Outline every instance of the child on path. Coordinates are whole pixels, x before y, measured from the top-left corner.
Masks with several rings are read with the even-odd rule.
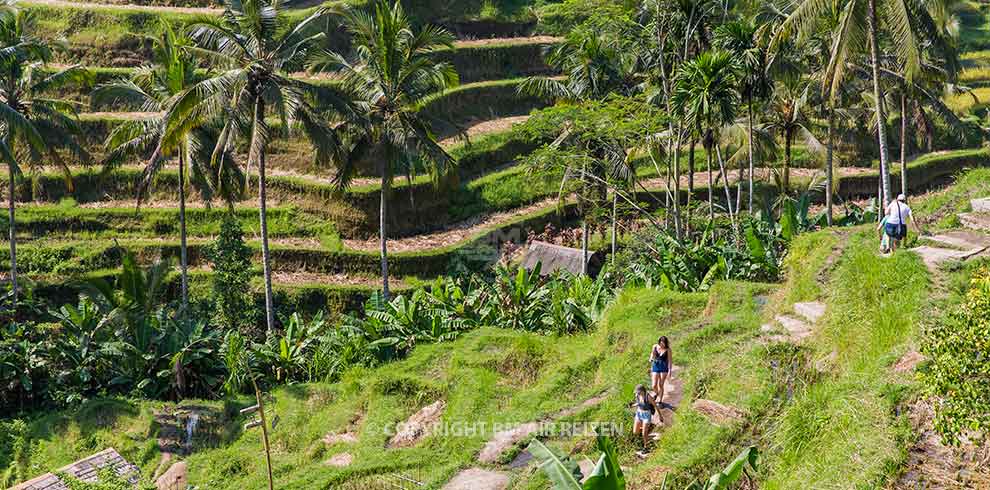
[[[886,232],[885,228],[888,220],[888,217],[885,215],[878,225],[877,229],[880,233],[881,237],[880,242],[880,253],[885,255],[890,253],[890,236]]]
[[[634,420],[633,431],[633,435],[641,435],[643,444],[643,451],[645,451],[648,447],[651,430],[653,425],[652,421],[654,414],[659,413],[660,409],[655,399],[646,389],[644,385],[641,384],[636,386],[635,393],[634,405],[636,409]]]

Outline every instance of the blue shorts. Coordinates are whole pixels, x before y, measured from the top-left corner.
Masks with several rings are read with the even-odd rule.
[[[658,360],[653,362],[651,368],[651,372],[656,373],[669,373],[669,368],[666,361],[662,360]]]
[[[890,237],[897,240],[900,240],[905,238],[907,234],[907,226],[904,224],[896,224],[887,223],[885,226],[885,233]]]
[[[652,413],[648,411],[638,410],[636,412],[635,419],[642,422],[651,422],[652,418]]]

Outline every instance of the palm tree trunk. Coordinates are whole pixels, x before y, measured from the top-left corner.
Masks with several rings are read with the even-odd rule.
[[[10,271],[11,293],[11,306],[12,310],[16,310],[18,289],[17,278],[16,248],[15,215],[15,176],[13,166],[8,164],[9,174],[8,179],[8,224],[10,255]]]
[[[748,162],[749,166],[748,181],[748,209],[751,214],[753,210],[754,180],[753,174],[754,172],[753,134],[753,106],[752,95],[749,96],[748,111]]]
[[[692,207],[692,203],[694,192],[694,178],[695,168],[696,140],[693,136],[689,146],[689,158],[688,162],[689,166],[688,171],[688,194],[686,200],[686,230],[688,235],[690,235],[691,229]]]
[[[727,209],[734,233],[738,238],[738,230],[736,226],[735,211],[734,213],[729,183],[728,178],[720,150],[720,146],[716,143],[715,148],[717,159],[721,172],[726,178],[722,179],[727,202],[726,203]]]
[[[905,93],[902,93],[900,98],[901,112],[901,135],[900,154],[901,186],[901,193],[907,195],[907,169],[906,165],[907,145],[907,98]]]
[[[734,209],[738,213],[742,206],[743,183],[745,180],[746,164],[740,160],[738,168],[739,172],[737,177],[736,186],[736,196]],[[726,173],[726,180],[728,180],[728,176]]]
[[[713,164],[712,149],[706,146],[706,156],[708,175],[708,191],[709,213],[709,218],[710,222],[714,222],[714,199],[713,192],[714,182],[712,164]]]
[[[790,191],[790,179],[791,153],[792,135],[790,130],[785,130],[785,156],[783,174],[783,193],[786,194]]]
[[[827,225],[832,227],[833,213],[833,138],[834,116],[834,110],[829,106],[827,106],[828,116],[828,123],[826,137],[826,206],[827,210],[826,215]]]
[[[582,257],[583,259],[581,271],[583,275],[588,275],[588,241],[588,234],[589,228],[587,219],[585,218],[582,224]]]
[[[388,264],[387,237],[387,193],[389,189],[390,180],[387,175],[387,171],[383,171],[382,181],[380,195],[380,217],[379,221],[380,251],[381,269],[383,289],[383,299],[388,302],[390,296],[389,287]]]
[[[674,203],[673,201],[674,213],[675,238],[680,241],[682,228],[680,202],[680,185],[679,181],[680,177],[679,164],[679,155],[681,144],[680,128],[678,129],[678,136],[673,153],[673,157]]]
[[[611,235],[611,252],[612,262],[614,266],[617,249],[617,209],[618,195],[617,191],[613,191],[612,210]],[[675,219],[675,227],[676,225],[676,217]],[[676,196],[675,201],[676,203]]]
[[[258,166],[259,184],[259,208],[262,248],[263,270],[265,292],[267,333],[271,335],[275,328],[273,293],[271,273],[271,265],[268,238],[266,193],[265,160],[265,144],[263,131],[264,119],[264,102],[259,96],[255,103],[255,108],[251,148]]]
[[[181,148],[179,155],[179,203],[180,237],[180,258],[181,290],[181,313],[180,317],[184,320],[186,317],[188,306],[188,266],[187,243],[186,217],[185,208],[185,169],[187,157],[185,148]]]
[[[879,67],[878,24],[876,0],[869,0],[869,14],[868,18],[870,51],[873,80],[873,91],[878,131],[878,141],[880,156],[880,171],[882,195],[881,203],[884,207],[890,202],[891,196],[886,128],[886,117],[883,102],[883,93],[880,86]]]

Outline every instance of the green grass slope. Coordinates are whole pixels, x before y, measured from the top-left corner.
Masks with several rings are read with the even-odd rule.
[[[889,366],[905,351],[924,309],[928,284],[924,267],[912,253],[900,253],[889,259],[877,257],[871,231],[860,230],[844,236],[828,231],[803,235],[790,251],[788,280],[780,286],[720,282],[711,293],[682,294],[642,289],[625,289],[607,311],[599,327],[590,334],[556,337],[482,327],[453,342],[418,347],[408,359],[376,368],[352,369],[339,383],[291,386],[275,390],[272,408],[281,421],[272,438],[275,473],[279,488],[333,488],[336,483],[366,484],[381,475],[408,473],[428,481],[428,488],[439,488],[461,469],[477,465],[476,456],[491,434],[486,431],[460,433],[454,428],[472,424],[519,423],[540,420],[606,391],[605,401],[566,418],[565,422],[590,421],[627,427],[631,415],[626,405],[635,384],[647,381],[644,360],[656,335],[671,336],[685,396],[674,419],[646,461],[635,457],[636,441],[624,434],[618,436],[619,454],[633,488],[652,488],[665,470],[680,484],[706,475],[729,459],[739,447],[756,443],[766,454],[759,478],[762,488],[876,488],[897,474],[910,438],[906,422],[895,409],[914,389],[911,381],[892,373]],[[7,433],[30,441],[30,455],[0,450],[0,467],[23,479],[107,446],[113,446],[148,472],[156,466],[159,455],[153,441],[159,429],[152,414],[162,403],[119,401],[92,401],[75,410],[41,416]],[[207,421],[188,460],[192,485],[214,489],[260,489],[266,485],[258,431],[240,431],[244,420],[235,413],[248,399],[232,399],[225,402],[186,402],[201,406]],[[814,337],[802,347],[764,342],[759,325],[797,300],[823,299],[830,309]],[[385,449],[390,428],[437,399],[446,401],[443,424],[452,430],[436,432],[413,448]],[[746,413],[743,420],[715,425],[694,409],[691,401],[702,398],[733,406]],[[589,436],[550,434],[547,442],[579,456],[593,457]],[[513,472],[512,489],[540,489],[548,485],[540,472]],[[355,431],[358,443],[326,445],[322,440],[327,433]],[[355,459],[351,466],[341,469],[323,463],[345,450]],[[812,366],[822,357],[834,359],[822,372]]]

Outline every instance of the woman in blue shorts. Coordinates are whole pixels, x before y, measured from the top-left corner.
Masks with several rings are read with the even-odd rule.
[[[636,409],[633,428],[634,435],[641,435],[643,443],[643,451],[648,447],[649,439],[649,435],[652,429],[652,420],[654,414],[659,412],[659,408],[653,396],[646,390],[645,386],[639,384],[635,389],[635,394],[634,405]]]
[[[657,404],[662,404],[664,384],[669,375],[672,366],[671,357],[671,351],[668,338],[662,335],[652,348],[650,357],[652,389],[656,395]]]

